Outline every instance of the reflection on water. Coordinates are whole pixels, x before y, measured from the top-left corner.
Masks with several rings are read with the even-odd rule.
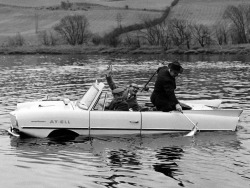
[[[172,147],[163,147],[165,148],[161,148],[160,151],[157,152],[156,157],[157,158],[159,162],[153,165],[155,171],[158,172],[163,173],[163,174],[172,178],[178,181],[180,181],[179,185],[182,186],[184,186],[182,182],[181,181],[176,179],[175,176],[177,176],[180,171],[178,167],[178,164],[174,161],[179,160],[180,160],[183,154],[181,153],[185,152],[180,148]]]
[[[52,56],[28,55],[26,56],[0,56],[1,61],[0,66],[1,71],[0,84],[1,97],[0,110],[0,158],[1,164],[0,185],[4,187],[51,187],[102,187],[200,187],[248,187],[250,182],[250,161],[249,157],[250,151],[250,111],[249,94],[250,60],[249,56],[213,56],[209,55],[197,56],[129,56],[118,57],[114,56]],[[177,94],[180,99],[223,99],[222,108],[240,108],[245,109],[240,119],[238,132],[199,133],[193,138],[188,138],[178,134],[135,136],[99,137],[63,137],[59,139],[45,139],[31,138],[21,139],[10,137],[5,130],[9,127],[9,112],[15,109],[17,102],[30,101],[43,98],[48,95],[52,97],[62,96],[76,101],[95,80],[106,82],[104,76],[104,72],[110,62],[113,64],[115,81],[120,85],[126,85],[132,81],[140,85],[144,85],[159,66],[165,64],[174,59],[180,59],[185,69],[184,74],[177,79]],[[138,94],[139,102],[143,103],[150,96],[150,92],[143,92]],[[152,92],[154,80],[149,85]],[[104,89],[109,92],[108,88]]]
[[[130,165],[135,166],[133,165],[138,165],[140,164],[139,160],[135,159],[137,158],[135,153],[133,152],[129,152],[123,149],[119,149],[118,151],[110,151],[109,154],[110,156],[107,158],[111,161],[108,162],[112,165],[123,167],[121,166],[126,165]]]
[[[11,137],[10,142],[12,147],[11,151],[5,151],[4,155],[8,155],[10,159],[15,157],[20,161],[9,164],[11,169],[16,169],[19,174],[21,169],[28,169],[36,172],[31,176],[35,176],[43,174],[43,178],[37,178],[33,185],[39,184],[53,176],[53,182],[65,181],[65,187],[74,185],[78,187],[84,186],[88,184],[92,187],[99,185],[106,187],[133,186],[131,187],[163,187],[167,184],[173,186],[189,187],[190,185],[195,184],[199,187],[207,187],[200,179],[206,178],[212,181],[224,183],[228,177],[228,175],[237,181],[242,180],[243,176],[250,177],[245,171],[250,169],[249,163],[245,163],[243,148],[235,133],[226,133],[221,132],[212,134],[206,133],[200,133],[194,138],[189,138],[176,134],[151,135],[140,137],[121,136],[117,137],[100,137],[92,138],[79,136],[73,139],[63,140],[30,138],[24,139],[15,138]],[[24,183],[28,178],[21,180],[12,180],[15,182]],[[216,171],[221,172],[220,177],[214,174]],[[53,184],[48,183],[47,186],[53,186]],[[197,179],[191,178],[194,174]],[[39,172],[35,170],[39,168]]]

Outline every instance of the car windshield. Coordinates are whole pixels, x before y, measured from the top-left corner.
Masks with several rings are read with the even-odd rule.
[[[86,110],[89,109],[90,106],[93,102],[99,91],[99,89],[93,84],[90,88],[85,94],[78,102],[77,105],[78,103],[78,107],[79,107]]]

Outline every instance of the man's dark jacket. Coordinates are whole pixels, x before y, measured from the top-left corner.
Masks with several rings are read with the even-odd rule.
[[[129,107],[127,102],[121,99],[116,99],[118,100],[112,100],[108,109],[110,110],[119,111],[129,111]]]
[[[163,66],[165,67],[160,67],[157,71],[158,75],[156,80],[154,90],[151,96],[151,102],[156,106],[157,110],[160,110],[166,112],[177,109],[176,108],[175,105],[179,103],[175,95],[176,84],[175,79],[175,78],[170,75],[169,71],[167,66]]]

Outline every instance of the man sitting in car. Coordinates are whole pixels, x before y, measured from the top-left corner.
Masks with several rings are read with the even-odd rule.
[[[124,89],[122,88],[117,88],[113,90],[112,91],[113,97],[114,97],[110,104],[106,107],[108,110],[121,111],[129,111],[129,106],[125,99],[124,98]]]
[[[139,86],[137,84],[133,83],[132,83],[124,90],[123,95],[124,98],[128,104],[130,110],[133,111],[139,111],[140,109],[140,107],[137,101],[137,95],[136,97],[138,90],[139,92]],[[109,86],[112,91],[118,88],[118,87],[115,83],[112,77],[112,65],[109,65],[108,72],[106,74],[106,79]]]

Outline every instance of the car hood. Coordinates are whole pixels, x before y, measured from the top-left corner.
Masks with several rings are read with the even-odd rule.
[[[67,100],[63,100],[61,101],[38,101],[30,102],[18,103],[17,106],[16,111],[27,110],[36,110],[41,109],[41,110],[45,108],[48,109],[55,109],[53,108],[60,109],[73,109],[74,105],[75,107],[75,102],[74,102]]]

